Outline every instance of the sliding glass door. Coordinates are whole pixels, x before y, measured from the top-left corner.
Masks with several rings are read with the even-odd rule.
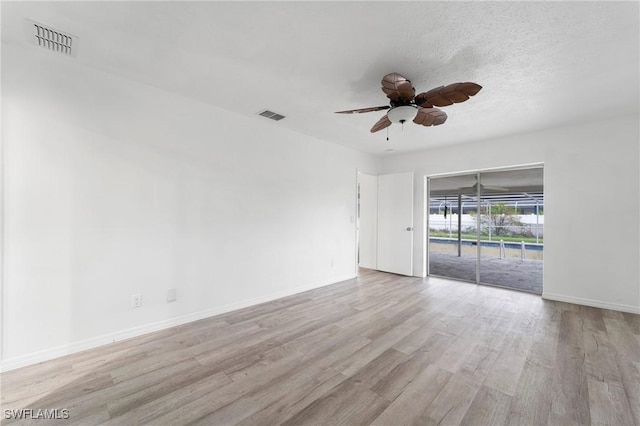
[[[433,275],[475,282],[477,278],[477,251],[476,247],[477,233],[476,227],[477,197],[473,187],[477,174],[464,175],[429,179],[430,196],[429,201],[429,273]]]
[[[544,201],[543,192],[543,167],[529,168],[479,172],[452,176],[428,178],[429,195],[428,272],[433,275],[542,294]]]

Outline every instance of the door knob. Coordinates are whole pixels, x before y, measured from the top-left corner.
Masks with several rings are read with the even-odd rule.
[[[408,227],[407,226],[406,231],[412,231],[413,229],[413,227]]]

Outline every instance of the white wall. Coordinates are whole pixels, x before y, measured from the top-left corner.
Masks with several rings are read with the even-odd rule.
[[[239,115],[89,68],[79,69],[77,62],[46,52],[3,46],[2,140],[4,152],[4,274],[2,306],[2,367],[7,369],[155,329],[244,306],[355,276],[356,169],[376,173],[375,159],[337,145],[287,131],[261,117]],[[131,294],[143,294],[143,307],[131,309]],[[166,290],[177,287],[178,302],[166,303]]]
[[[382,166],[382,173],[412,171],[416,172],[415,197],[416,236],[423,235],[424,176],[427,175],[544,162],[545,208],[545,231],[544,297],[589,305],[640,313],[640,273],[639,268],[640,248],[640,213],[639,209],[640,183],[639,120],[638,115],[508,137],[501,139],[387,157]],[[417,242],[414,252],[414,275],[423,276],[423,244]],[[599,220],[604,214],[615,218],[616,222],[626,224],[623,233],[602,227]]]

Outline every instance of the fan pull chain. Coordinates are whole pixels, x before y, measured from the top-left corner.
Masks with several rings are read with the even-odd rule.
[[[389,141],[389,128],[387,127],[386,131],[387,135],[386,140]]]

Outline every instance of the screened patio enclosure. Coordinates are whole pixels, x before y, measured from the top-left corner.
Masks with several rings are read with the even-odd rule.
[[[544,195],[542,166],[480,172],[428,178],[428,274],[478,283],[510,288],[540,294],[543,285],[544,231]]]

